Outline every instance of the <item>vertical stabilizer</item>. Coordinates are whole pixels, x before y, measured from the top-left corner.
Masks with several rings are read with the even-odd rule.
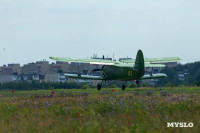
[[[135,62],[135,65],[133,69],[136,71],[139,78],[143,76],[144,74],[144,61],[143,52],[140,50],[138,50]]]

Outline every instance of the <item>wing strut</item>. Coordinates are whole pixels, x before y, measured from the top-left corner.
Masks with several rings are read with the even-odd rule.
[[[81,76],[80,69],[79,65],[80,67],[80,63],[77,63],[78,72],[78,76],[82,77]]]

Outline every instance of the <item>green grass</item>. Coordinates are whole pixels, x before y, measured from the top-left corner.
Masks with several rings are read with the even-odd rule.
[[[44,90],[15,90],[15,91],[13,94],[11,90],[0,90],[0,95],[1,97],[10,96],[46,96],[50,95],[52,91],[55,91],[56,95],[61,96],[68,95],[68,96],[72,95],[83,94],[102,94],[107,93],[105,94],[114,93],[126,93],[144,95],[148,92],[152,90],[153,94],[159,94],[163,91],[165,91],[169,94],[200,94],[200,87],[161,87],[156,88],[148,87],[142,87],[138,88],[126,88],[125,92],[120,89],[122,88],[102,88],[101,91],[97,91],[97,89],[96,88],[82,89],[62,89]],[[114,92],[111,91],[114,90]]]
[[[0,91],[0,132],[12,133],[15,132],[27,132],[32,133],[39,132],[37,133],[50,132],[54,133],[61,132],[79,132],[111,133],[115,132],[117,133],[122,132],[155,133],[163,132],[165,133],[172,132],[170,133],[187,132],[200,132],[200,95],[197,93],[199,88],[192,88],[137,88],[133,89],[129,88],[125,91],[122,91],[117,87],[113,93],[111,89],[102,89],[102,91],[98,91],[95,89],[88,89],[84,90],[80,89],[63,90],[65,89],[54,90],[56,95],[51,95],[51,90],[18,91],[11,93],[11,90],[4,90]],[[167,128],[167,122],[194,122],[194,127],[190,128]],[[161,96],[159,92],[164,90],[170,94],[166,96]],[[145,94],[149,91],[154,91],[153,95],[148,96]],[[177,92],[174,94],[170,91]]]

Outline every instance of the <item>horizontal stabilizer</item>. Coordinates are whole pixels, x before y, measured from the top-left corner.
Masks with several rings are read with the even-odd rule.
[[[87,75],[71,74],[65,73],[67,74],[63,74],[66,76],[72,78],[86,79],[99,80],[103,80],[104,79],[103,76],[99,76]]]
[[[145,75],[142,77],[140,78],[143,79],[153,79],[162,78],[166,78],[167,76],[167,75],[163,73],[160,73],[156,74],[149,74]]]

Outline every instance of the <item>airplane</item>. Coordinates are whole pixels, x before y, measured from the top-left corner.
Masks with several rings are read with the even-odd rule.
[[[96,80],[102,80],[101,84],[97,84],[97,90],[101,90],[102,85],[104,80],[105,83],[109,81],[115,80],[123,82],[122,86],[122,90],[125,90],[126,86],[125,86],[124,82],[136,80],[136,84],[139,84],[139,80],[148,79],[162,78],[166,78],[168,76],[167,75],[163,73],[152,74],[145,74],[145,68],[152,68],[157,67],[161,68],[166,66],[162,64],[151,64],[152,62],[159,63],[159,61],[163,63],[165,61],[165,62],[170,60],[172,59],[168,58],[165,60],[164,61],[160,59],[147,60],[145,61],[142,50],[138,50],[135,60],[126,60],[116,61],[101,59],[82,59],[78,58],[78,59],[73,58],[57,57],[49,57],[50,59],[63,62],[78,63],[85,63],[102,65],[101,69],[96,69],[92,71],[100,71],[102,74],[102,76],[87,75],[83,75],[79,73],[77,74],[65,73],[64,75],[71,78],[87,79]]]

